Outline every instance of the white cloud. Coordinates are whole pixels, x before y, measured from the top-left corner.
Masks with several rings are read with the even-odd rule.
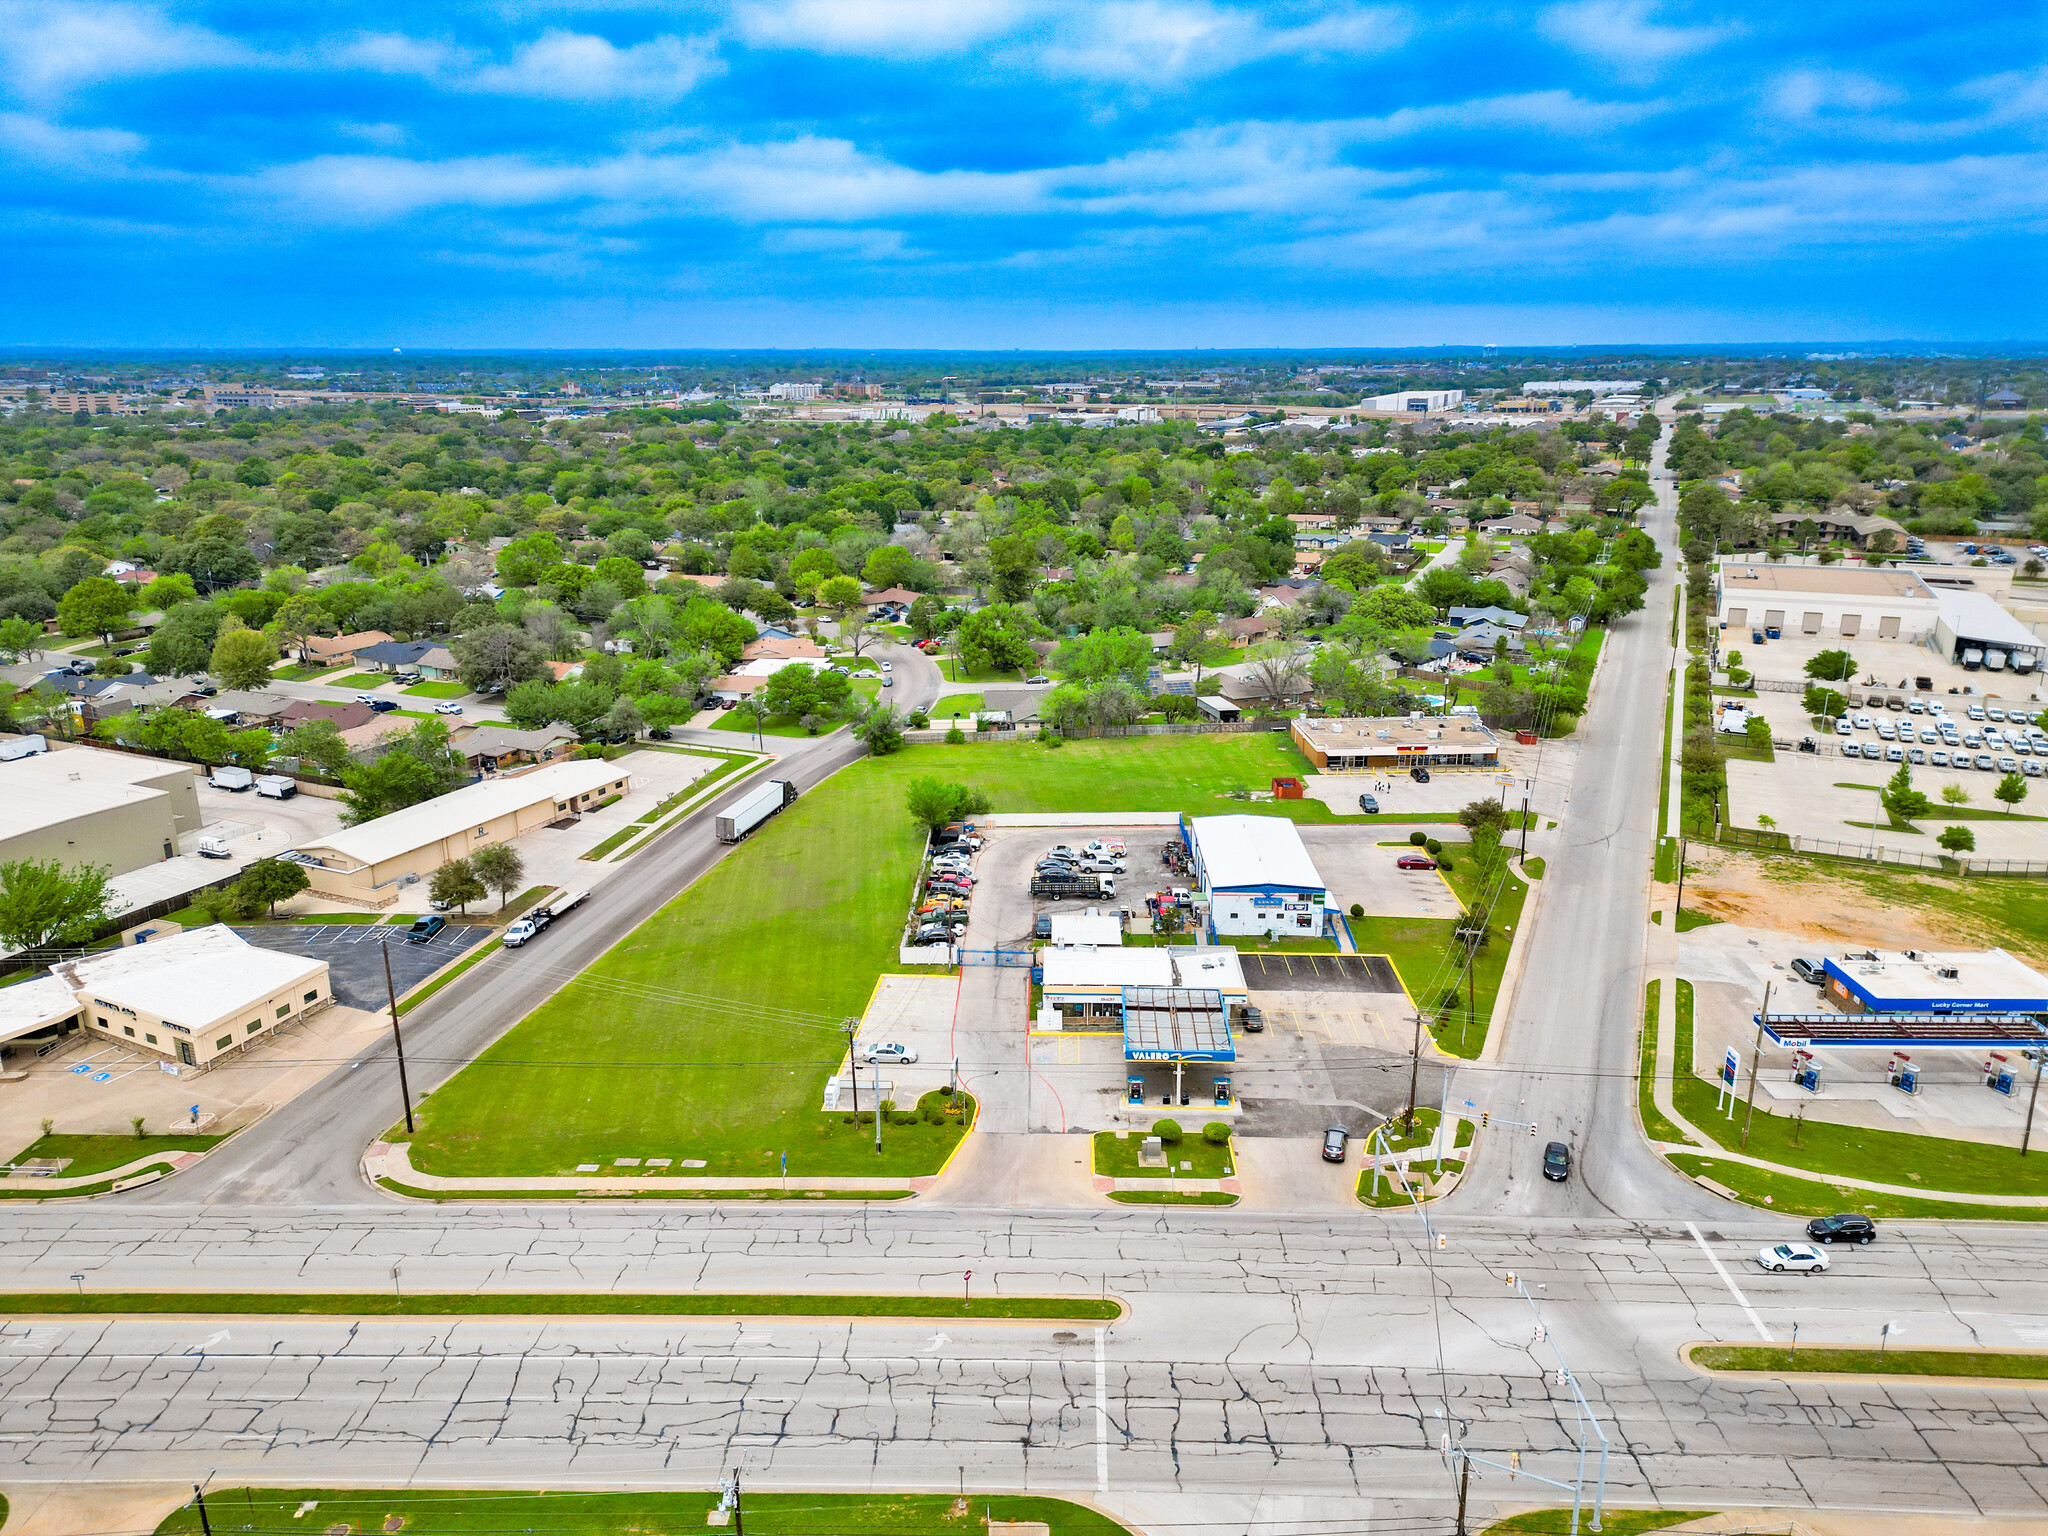
[[[243,45],[202,27],[172,21],[155,8],[126,4],[90,5],[42,3],[38,0],[0,0],[0,55],[11,83],[24,95],[44,98],[85,83],[247,62],[252,56]]]
[[[1643,120],[1670,109],[1664,102],[1593,102],[1561,89],[1422,107],[1398,109],[1382,118],[1357,120],[1345,125],[1350,136],[1363,141],[1392,140],[1430,132],[1457,131],[1491,132],[1509,128],[1534,128],[1561,135],[1596,135]]]
[[[1673,59],[1703,50],[1735,31],[1735,27],[1676,27],[1654,21],[1656,6],[1652,0],[1574,0],[1547,8],[1539,19],[1540,30],[1554,41],[1640,73],[1650,72]]]
[[[401,125],[392,123],[366,123],[343,121],[335,124],[337,131],[349,137],[387,149],[400,147],[410,139],[410,131]]]
[[[1780,77],[1771,91],[1772,108],[1782,117],[1805,120],[1825,111],[1865,112],[1900,101],[1904,93],[1886,83],[1853,72],[1801,69]]]
[[[877,228],[844,229],[836,228],[800,227],[773,231],[762,241],[764,249],[776,254],[835,255],[870,261],[921,259],[930,253],[909,247],[903,231]]]
[[[18,164],[47,169],[94,172],[109,169],[108,162],[128,158],[145,147],[145,140],[132,132],[108,128],[83,129],[63,127],[23,113],[0,113],[0,145],[5,147],[8,158]]]
[[[360,69],[378,73],[432,77],[461,64],[465,55],[445,44],[396,33],[364,33],[351,38],[327,51],[326,57],[339,67]]]
[[[672,99],[688,93],[701,79],[723,67],[708,39],[662,36],[621,49],[603,37],[552,29],[518,51],[510,63],[482,68],[466,82],[470,89],[494,93],[569,100]]]
[[[822,54],[923,58],[949,54],[1005,32],[1020,22],[1026,14],[1020,0],[979,0],[975,4],[954,0],[781,0],[740,6],[733,20],[740,37],[753,46],[788,48]]]

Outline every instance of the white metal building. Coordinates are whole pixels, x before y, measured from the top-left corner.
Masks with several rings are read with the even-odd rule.
[[[1358,409],[1386,412],[1425,413],[1454,410],[1463,402],[1464,390],[1413,390],[1363,399]]]
[[[1935,592],[1939,613],[1929,645],[1946,659],[1973,671],[1979,666],[1991,671],[2010,669],[2021,674],[2031,673],[2039,666],[2044,644],[2024,624],[1985,593],[1945,590]]]
[[[1322,937],[1328,889],[1305,848],[1292,821],[1281,817],[1237,815],[1193,818],[1186,825],[1194,872],[1203,889],[1213,931],[1218,934]]]
[[[1783,632],[1852,639],[1858,637],[1923,641],[1934,631],[1939,613],[1937,594],[1914,572],[1841,566],[1804,566],[1725,560],[1719,565],[1719,619],[1731,631],[1776,628]]]

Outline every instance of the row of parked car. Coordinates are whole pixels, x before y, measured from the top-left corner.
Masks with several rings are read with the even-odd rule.
[[[947,827],[934,833],[931,856],[915,917],[914,942],[920,945],[956,943],[965,932],[969,919],[968,910],[975,879],[972,860],[984,842],[967,827]]]
[[[1897,720],[1859,710],[1837,720],[1835,729],[1843,756],[1937,767],[2042,777],[2048,770],[2048,733],[2025,711],[1970,705],[1969,723],[1959,723],[1939,704],[1923,709],[1916,700],[1912,712],[1925,714],[1925,721]],[[1857,731],[1871,731],[1878,740],[1859,742],[1853,738]]]

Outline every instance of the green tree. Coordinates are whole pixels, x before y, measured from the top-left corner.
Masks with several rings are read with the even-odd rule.
[[[0,943],[12,949],[34,949],[61,942],[80,943],[92,937],[111,914],[110,870],[105,866],[77,865],[67,868],[56,860],[23,860],[0,864]]]
[[[181,572],[158,576],[140,589],[139,600],[145,609],[152,611],[167,612],[182,603],[196,601],[198,596],[193,580],[189,575]]]
[[[546,645],[523,625],[488,624],[458,637],[449,645],[465,687],[476,693],[506,693],[517,684],[550,677]]]
[[[854,724],[852,734],[867,747],[871,754],[878,757],[892,754],[903,746],[903,731],[898,711],[893,705],[876,703],[868,707]]]
[[[1941,799],[1945,804],[1958,807],[1968,804],[1971,798],[1966,788],[1959,783],[1951,782],[1941,790]]]
[[[486,886],[477,873],[471,858],[464,857],[452,860],[439,867],[430,878],[430,896],[432,900],[459,907],[465,917],[469,901],[482,901],[487,893]]]
[[[147,654],[148,670],[159,677],[187,676],[204,671],[226,615],[218,604],[203,601],[180,605],[169,612],[153,632]]]
[[[41,625],[20,616],[9,616],[0,620],[0,659],[10,664],[38,659],[46,651],[45,632]]]
[[[814,598],[824,582],[844,574],[830,551],[819,546],[799,551],[790,560],[787,572],[790,584],[799,594]]]
[[[937,828],[950,822],[989,813],[993,806],[986,792],[960,783],[943,781],[933,776],[921,775],[911,780],[905,790],[905,804],[912,817],[928,828]]]
[[[1036,625],[1024,610],[1000,603],[990,605],[967,615],[959,626],[956,643],[961,659],[972,672],[1019,671],[1035,662],[1036,656],[1028,641]]]
[[[2006,805],[2008,816],[2027,796],[2029,787],[2024,777],[2017,771],[2003,776],[1994,791],[1995,798]]]
[[[510,894],[524,883],[526,875],[522,856],[509,843],[493,843],[476,850],[470,857],[470,863],[484,885],[499,896],[501,912]]]
[[[125,587],[107,576],[93,576],[79,582],[68,590],[58,604],[60,631],[67,636],[97,635],[104,641],[110,641],[113,631],[126,626],[134,611],[134,595]]]
[[[1910,764],[1902,761],[1880,796],[1881,804],[1895,825],[1905,823],[1927,814],[1933,805],[1927,796],[1913,787]]]
[[[1144,685],[1154,658],[1149,637],[1128,625],[1094,630],[1063,642],[1053,658],[1053,666],[1070,681],[1089,685],[1119,680],[1135,687]]]
[[[277,903],[289,899],[309,887],[310,879],[303,867],[295,862],[272,858],[257,861],[249,865],[235,883],[244,901],[252,908],[262,908],[274,917]]]
[[[1940,846],[1953,855],[1974,851],[1977,844],[1972,830],[1963,826],[1952,825],[1945,828],[1939,835],[1937,840]]]
[[[278,657],[276,644],[263,632],[240,627],[238,621],[235,628],[223,628],[213,648],[210,659],[210,671],[219,682],[229,688],[253,690],[262,688],[270,682],[271,670]]]
[[[1824,681],[1844,681],[1855,676],[1856,668],[1852,655],[1844,649],[1832,649],[1819,652],[1807,662],[1804,669],[1807,676]]]
[[[326,778],[338,779],[351,762],[350,752],[335,721],[330,718],[312,717],[277,738],[276,747],[278,753],[295,758],[303,765]]]

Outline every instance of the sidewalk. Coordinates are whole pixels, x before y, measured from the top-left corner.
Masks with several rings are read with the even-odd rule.
[[[177,1151],[147,1155],[114,1169],[77,1176],[61,1177],[38,1177],[14,1174],[0,1179],[0,1190],[31,1192],[38,1195],[57,1194],[134,1177],[146,1169],[159,1168],[167,1164],[174,1173],[200,1160],[206,1154],[195,1151]]]
[[[739,1192],[769,1191],[859,1192],[904,1190],[919,1194],[932,1187],[938,1175],[865,1177],[811,1176],[752,1178],[645,1175],[609,1176],[601,1170],[577,1175],[449,1178],[421,1173],[411,1166],[408,1144],[372,1143],[363,1160],[364,1172],[374,1182],[388,1179],[416,1190],[454,1194],[568,1190],[599,1196],[676,1191]]]

